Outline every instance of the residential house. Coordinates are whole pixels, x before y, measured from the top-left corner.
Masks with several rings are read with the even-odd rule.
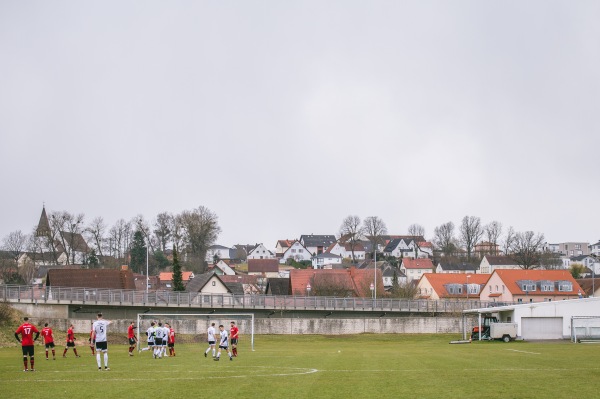
[[[290,287],[289,278],[269,278],[267,284],[265,292],[266,295],[286,295],[284,296],[290,295]]]
[[[236,273],[225,261],[221,260],[215,264],[209,265],[209,271],[213,271],[219,275],[235,275]]]
[[[574,263],[580,264],[590,269],[594,268],[594,264],[598,262],[598,261],[595,257],[588,255],[581,255],[577,256],[571,257],[569,259],[569,266],[573,264]],[[599,270],[595,270],[596,272]]]
[[[600,241],[598,241],[598,242],[589,246],[590,255],[591,253],[597,257],[600,257]]]
[[[230,288],[223,282],[220,276],[213,272],[209,272],[195,276],[186,286],[186,292],[204,294],[231,294],[232,292]],[[203,299],[207,304],[213,298],[207,297]]]
[[[396,278],[396,280],[399,286],[405,285],[408,281],[407,276],[399,269],[392,266],[386,262],[386,265],[382,267],[383,284],[386,290],[388,291],[393,287],[394,283],[394,275]]]
[[[160,272],[159,275],[159,281],[160,285],[159,289],[164,290],[170,290],[173,288],[172,285],[173,272]],[[189,271],[182,271],[182,282],[185,287],[194,277],[194,273]]]
[[[376,288],[377,298],[385,292],[383,282],[380,270],[376,270],[375,274],[372,270],[361,270],[354,267],[347,269],[298,269],[290,271],[290,289],[289,291],[291,295],[311,296],[315,295],[320,296],[364,297],[371,297],[374,293],[371,287]],[[375,278],[376,286],[372,285]]]
[[[211,245],[208,249],[206,253],[205,261],[209,263],[214,263],[215,260],[226,260],[230,259],[231,248],[224,246],[214,244],[216,245]]]
[[[418,298],[435,300],[444,299],[452,299],[461,300],[478,299],[483,287],[490,277],[490,275],[476,274],[456,274],[444,273],[440,274],[436,273],[427,273],[422,275],[417,285]]]
[[[301,235],[299,242],[309,251],[311,255],[317,255],[324,252],[329,246],[337,241],[334,235],[315,235],[312,234],[308,235]]]
[[[423,241],[418,242],[413,238],[408,238],[405,237],[401,238],[397,238],[390,240],[383,250],[383,254],[386,256],[390,256],[398,258],[427,258],[433,256],[433,247],[431,243]]]
[[[274,278],[279,277],[279,261],[274,258],[270,259],[248,259],[248,275],[256,275],[264,278],[268,278],[272,277]]]
[[[419,280],[424,273],[433,273],[434,267],[432,262],[430,259],[426,258],[413,259],[409,258],[403,258],[400,268],[400,271],[406,275],[408,281]]]
[[[36,267],[44,266],[61,265],[63,266],[68,264],[67,254],[64,252],[57,253],[55,254],[51,252],[23,252],[18,258],[17,262],[19,269],[26,265],[33,265]]]
[[[290,240],[286,239],[284,240],[278,240],[276,244],[275,253],[276,257],[280,259],[281,258],[282,258],[284,253],[289,249],[294,242],[296,240]]]
[[[485,255],[481,261],[479,269],[481,274],[492,274],[495,270],[502,269],[512,269],[516,270],[521,268],[515,261],[515,260],[508,256],[497,256]]]
[[[32,279],[29,283],[33,285],[44,286],[45,282],[49,270],[54,269],[67,269],[71,270],[76,269],[81,269],[81,265],[45,265],[43,266],[36,267],[33,271]]]
[[[274,253],[269,250],[261,243],[262,244],[256,244],[256,246],[248,253],[247,258],[248,260],[253,259],[275,259],[276,257]]]
[[[474,251],[473,251],[478,258],[482,258],[486,255],[497,256],[501,254],[500,245],[487,241],[483,241],[478,243],[474,247]]]
[[[453,274],[474,274],[479,273],[479,264],[471,264],[454,259],[448,259],[442,258],[438,263],[435,270],[436,273]]]
[[[311,252],[298,241],[295,241],[286,251],[280,259],[280,263],[285,264],[288,259],[293,259],[296,261],[307,261],[311,260],[312,256]]]
[[[238,274],[236,275],[225,275],[219,276],[221,281],[231,288],[233,284],[239,284],[242,289],[242,293],[246,295],[250,295],[263,294],[263,286],[259,282],[259,278],[255,275]]]
[[[118,269],[68,269],[63,268],[59,269],[49,269],[46,278],[46,287],[79,287],[103,289],[113,289],[136,290],[135,280],[132,272],[126,268]]]
[[[359,260],[364,260],[366,253],[364,246],[361,242],[356,242],[352,244],[348,242],[344,243],[337,242],[330,245],[325,252],[337,255],[345,259],[353,259],[353,253],[354,255],[354,259]]]
[[[569,257],[583,255],[590,255],[591,251],[590,245],[586,242],[566,242],[562,243],[552,244],[547,243],[544,248],[551,252],[556,253]]]
[[[146,289],[149,291],[157,291],[160,287],[160,283],[159,276],[149,276],[148,278],[143,274],[134,273],[134,277],[136,290],[141,291],[145,291]]]
[[[584,292],[584,296],[589,297],[600,297],[600,278],[581,278],[576,280]]]
[[[342,257],[338,255],[326,252],[327,253],[322,253],[313,256],[311,260],[313,269],[331,269],[338,265],[342,265]]]
[[[508,302],[534,302],[553,301],[567,299],[575,299],[583,296],[584,291],[574,279],[569,271],[565,270],[536,270],[496,269],[489,278],[482,290],[480,297],[481,301]]]

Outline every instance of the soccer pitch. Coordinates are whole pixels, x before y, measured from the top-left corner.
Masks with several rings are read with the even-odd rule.
[[[87,346],[78,347],[82,358],[75,358],[70,350],[67,358],[62,358],[62,346],[57,347],[57,361],[45,360],[43,347],[36,346],[36,372],[23,372],[20,347],[0,348],[0,382],[2,397],[11,398],[26,395],[67,398],[148,398],[153,397],[184,398],[204,397],[269,398],[457,398],[465,397],[505,398],[556,398],[597,397],[597,379],[600,375],[600,345],[575,344],[568,342],[478,342],[470,344],[449,345],[456,335],[368,335],[349,336],[256,336],[255,352],[250,351],[249,343],[242,338],[239,348],[239,356],[232,361],[223,353],[219,362],[203,356],[205,345],[177,345],[177,357],[154,360],[150,352],[135,353],[133,357],[128,356],[126,346],[109,344],[109,371],[98,371],[95,360]]]

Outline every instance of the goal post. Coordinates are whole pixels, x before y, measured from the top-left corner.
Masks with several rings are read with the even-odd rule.
[[[138,313],[136,326],[137,332],[138,352],[140,352],[143,344],[146,341],[145,334],[152,322],[159,323],[157,322],[168,323],[174,329],[176,336],[176,342],[181,343],[207,343],[206,338],[207,330],[211,323],[215,323],[216,326],[223,325],[228,331],[231,320],[235,322],[239,329],[241,337],[249,335],[251,350],[254,351],[255,313],[212,313],[196,314],[168,313]],[[141,337],[143,341],[139,341]]]
[[[600,342],[600,316],[571,316],[571,340],[576,343],[584,341],[591,342],[596,341]]]

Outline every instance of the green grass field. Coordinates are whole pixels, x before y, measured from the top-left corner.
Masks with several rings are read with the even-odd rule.
[[[459,338],[455,335],[358,335],[353,336],[257,336],[253,353],[247,341],[240,342],[239,357],[230,362],[225,354],[219,363],[203,356],[204,345],[177,345],[177,357],[154,360],[149,352],[136,353],[134,357],[129,357],[125,346],[109,344],[109,371],[99,372],[88,347],[80,347],[82,358],[74,358],[70,351],[68,358],[61,358],[63,346],[57,347],[57,361],[45,360],[43,347],[36,346],[36,373],[23,373],[20,347],[0,348],[0,385],[3,398],[31,396],[50,398],[144,398],[158,397],[179,398],[211,397],[218,398],[391,398],[556,398],[597,397],[600,372],[600,345],[549,342],[545,343],[521,342],[481,342],[450,346],[450,340]]]

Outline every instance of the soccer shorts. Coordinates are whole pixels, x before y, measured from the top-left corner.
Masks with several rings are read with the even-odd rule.
[[[107,349],[107,341],[101,342],[96,341],[96,350],[99,351],[106,351]]]
[[[52,348],[56,347],[55,346],[54,342],[49,342],[51,343],[46,343],[45,346],[46,349]]]
[[[219,349],[223,349],[226,350],[228,349],[228,345],[219,345]]]
[[[154,346],[154,341],[148,341],[147,344],[149,347],[152,346]]]
[[[68,341],[66,345],[68,347],[75,347],[75,342],[73,341]]]
[[[154,346],[162,346],[163,344],[163,340],[160,338],[155,338],[154,342]]]
[[[232,338],[231,340],[231,344],[233,345],[237,345],[238,341],[238,339],[236,338]]]
[[[33,357],[34,355],[34,346],[32,345],[28,345],[30,346],[22,346],[22,350],[23,356],[28,356]]]
[[[208,343],[210,345],[215,345],[216,341],[212,340],[209,340]]]
[[[129,342],[130,346],[132,346],[136,344],[136,342],[135,338],[129,338]]]
[[[174,342],[170,342],[172,343],[168,343],[168,347],[171,348],[175,347],[174,346]]]

